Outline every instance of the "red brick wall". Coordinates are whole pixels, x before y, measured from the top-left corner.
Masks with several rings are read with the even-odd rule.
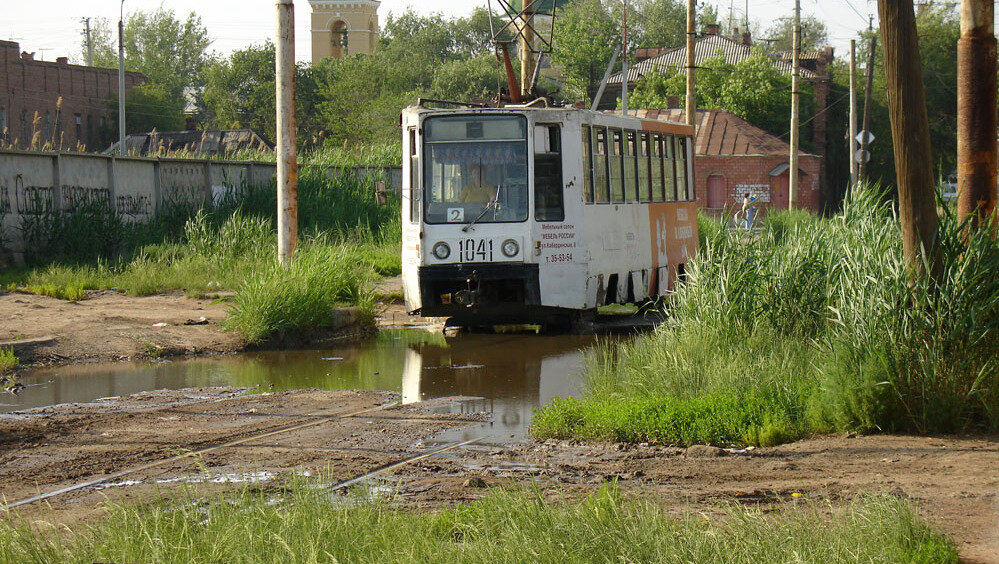
[[[22,148],[31,142],[32,120],[36,111],[41,118],[42,142],[51,141],[57,148],[61,141],[63,149],[76,150],[78,141],[89,151],[105,150],[108,139],[102,138],[101,123],[110,124],[114,113],[110,102],[117,96],[118,84],[117,70],[73,65],[62,62],[46,62],[29,60],[21,54],[17,43],[0,41],[0,120],[8,129],[7,142],[18,142]],[[146,81],[140,73],[127,72],[125,77],[126,91]],[[57,100],[63,98],[62,109],[56,124]],[[77,133],[77,116],[81,122]]]
[[[695,159],[695,188],[698,204],[702,209],[706,209],[708,184],[708,178],[713,175],[721,175],[725,179],[726,205],[732,209],[741,208],[745,190],[740,190],[737,185],[768,185],[769,202],[761,201],[758,206],[762,213],[773,207],[776,189],[782,183],[786,186],[788,175],[787,171],[776,177],[770,177],[769,172],[788,160],[788,156],[704,156],[698,155]],[[820,186],[821,158],[809,155],[799,157],[799,168],[807,173],[799,176],[799,194],[797,207],[815,212],[820,210]]]

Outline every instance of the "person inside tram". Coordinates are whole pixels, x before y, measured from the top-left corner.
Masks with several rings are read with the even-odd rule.
[[[492,201],[496,195],[496,186],[484,182],[485,167],[478,163],[471,163],[468,168],[470,178],[470,182],[463,187],[459,195],[459,201],[466,203],[486,203]]]

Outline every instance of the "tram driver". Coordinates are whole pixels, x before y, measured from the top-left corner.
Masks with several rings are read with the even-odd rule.
[[[467,203],[486,203],[491,201],[496,197],[497,187],[484,181],[485,167],[479,163],[473,163],[468,166],[468,171],[470,178],[470,182],[463,187],[458,198],[460,202]]]

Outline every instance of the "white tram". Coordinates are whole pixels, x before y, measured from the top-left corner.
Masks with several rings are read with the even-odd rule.
[[[450,317],[455,325],[483,325],[495,323],[553,323],[578,320],[593,314],[598,306],[645,301],[668,293],[683,274],[687,258],[697,251],[697,211],[693,186],[692,126],[569,108],[507,107],[490,109],[434,109],[418,106],[403,110],[403,280],[407,309],[416,315]]]

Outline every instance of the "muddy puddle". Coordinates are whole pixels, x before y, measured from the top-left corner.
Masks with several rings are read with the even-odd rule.
[[[492,413],[492,422],[435,438],[433,443],[483,437],[485,443],[505,443],[524,439],[534,409],[555,397],[579,395],[584,351],[597,343],[594,337],[579,336],[468,334],[447,337],[420,329],[386,330],[367,341],[322,350],[274,351],[191,359],[102,364],[90,363],[33,369],[21,372],[20,381],[26,386],[18,395],[0,394],[0,413],[67,403],[86,403],[102,398],[115,398],[152,390],[213,386],[244,387],[259,391],[280,391],[311,388],[327,390],[384,390],[399,393],[404,404],[446,397],[461,397],[461,401],[439,404],[436,409],[460,413]]]

